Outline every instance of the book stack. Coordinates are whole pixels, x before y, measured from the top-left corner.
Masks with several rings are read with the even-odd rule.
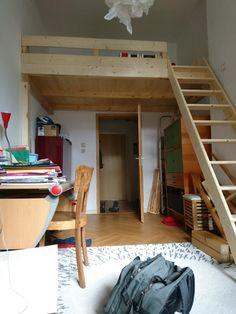
[[[67,181],[65,177],[61,176],[61,168],[57,165],[48,160],[40,160],[36,162],[29,164],[21,164],[5,165],[1,165],[0,174],[0,185],[25,184],[54,184],[63,182]]]

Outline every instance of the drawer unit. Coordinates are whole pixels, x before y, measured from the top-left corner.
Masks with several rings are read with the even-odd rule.
[[[193,187],[190,178],[191,173],[201,174],[201,170],[199,165],[191,142],[183,120],[180,118],[170,125],[164,130],[164,141],[165,171],[165,175],[167,202],[167,206],[169,214],[175,216],[180,221],[184,222],[183,198],[182,200],[183,193],[193,193]],[[211,138],[210,133],[210,127],[206,126],[199,126],[199,131],[203,138]],[[203,120],[207,118],[206,116],[194,116],[195,119],[199,120]]]
[[[178,172],[182,172],[183,170],[182,156],[182,152],[181,147],[177,147],[177,148],[169,150],[166,155],[166,171],[167,173]]]
[[[184,186],[184,182],[183,175],[182,173],[167,173],[166,176],[166,182],[167,186],[173,186],[171,187],[182,188],[183,190]]]
[[[164,144],[166,149],[168,149],[177,146],[181,145],[181,132],[180,128],[181,128],[180,124],[180,120],[176,120],[171,126],[165,129],[164,136]]]
[[[181,214],[185,214],[184,213],[183,199],[184,191],[185,190],[172,187],[167,186],[167,202],[168,208],[173,209],[179,213]]]

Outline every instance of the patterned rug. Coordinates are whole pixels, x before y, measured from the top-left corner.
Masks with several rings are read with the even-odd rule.
[[[77,269],[74,248],[63,249],[59,249],[59,283],[58,314],[75,314],[79,313],[84,314],[95,314],[103,313],[102,309],[109,295],[119,276],[121,269],[138,255],[143,261],[160,253],[167,259],[173,261],[181,267],[189,266],[194,271],[196,284],[195,289],[195,298],[191,314],[207,313],[222,314],[234,314],[236,307],[236,268],[235,264],[218,264],[215,260],[198,249],[190,243],[169,243],[171,244],[141,245],[115,246],[103,247],[89,247],[88,250],[89,261],[90,265],[84,268],[86,280],[86,288],[82,289],[78,286],[77,279]]]

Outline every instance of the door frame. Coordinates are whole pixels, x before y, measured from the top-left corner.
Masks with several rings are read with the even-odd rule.
[[[144,200],[143,181],[143,166],[142,143],[142,115],[141,106],[139,103],[138,108],[138,154],[139,172],[139,187],[140,205],[140,216],[139,218],[142,223],[144,223]]]
[[[133,120],[137,121],[137,126],[138,124],[138,112],[134,112],[134,113],[97,113],[96,116],[96,174],[97,180],[96,184],[97,190],[97,213],[100,214],[100,161],[99,152],[100,148],[99,139],[100,131],[99,133],[100,127],[100,121],[101,119],[114,120],[114,119],[121,120]],[[142,213],[140,213],[140,220],[141,222]],[[142,181],[142,191],[143,189],[143,179]],[[138,130],[137,128],[137,132],[138,134]],[[139,173],[140,175],[140,170]],[[141,205],[140,208],[141,210]]]

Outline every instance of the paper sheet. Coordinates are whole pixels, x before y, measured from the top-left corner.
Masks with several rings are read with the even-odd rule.
[[[32,314],[32,313],[36,314],[57,313],[58,275],[58,250],[56,245],[52,246],[21,250],[6,252],[0,252],[0,313],[9,314],[25,313]]]

